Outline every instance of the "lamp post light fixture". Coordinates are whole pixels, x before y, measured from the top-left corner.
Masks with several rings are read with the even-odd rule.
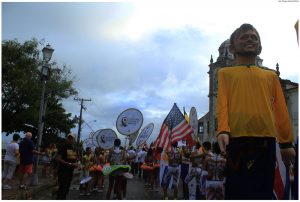
[[[42,49],[43,57],[43,61],[47,62],[45,63],[47,64],[50,60],[54,51],[54,49],[48,44],[47,46]]]
[[[43,55],[43,64],[41,70],[42,88],[42,92],[40,104],[39,115],[38,125],[37,140],[37,150],[40,151],[41,144],[42,140],[44,123],[44,117],[46,109],[45,98],[45,91],[46,83],[49,78],[51,65],[47,63],[50,61],[50,60],[54,51],[54,49],[48,44],[47,46],[42,49]],[[37,169],[38,171],[38,166],[39,158],[37,157],[35,162],[34,163],[31,185],[35,186],[38,185],[38,174]]]

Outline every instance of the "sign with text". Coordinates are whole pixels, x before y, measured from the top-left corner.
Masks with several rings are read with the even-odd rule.
[[[116,140],[117,138],[117,134],[111,129],[102,129],[97,136],[97,142],[100,147],[104,149],[111,149],[114,145],[115,138]]]
[[[116,123],[116,127],[118,131],[119,132],[123,135],[130,135],[136,133],[141,127],[143,123],[143,118],[142,113],[138,110],[133,108],[129,108],[121,113],[118,117]]]
[[[145,143],[150,136],[154,128],[154,124],[152,123],[149,124],[143,128],[143,129],[138,137],[136,141],[136,145],[139,146]]]

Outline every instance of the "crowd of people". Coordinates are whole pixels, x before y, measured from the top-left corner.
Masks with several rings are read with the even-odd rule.
[[[201,145],[198,141],[193,148],[185,147],[177,148],[177,141],[172,146],[171,150],[164,152],[167,156],[168,168],[165,176],[163,174],[162,180],[164,195],[164,199],[168,200],[167,190],[171,186],[174,190],[173,200],[178,198],[178,190],[179,180],[182,180],[182,190],[184,199],[189,200],[202,199],[202,200],[206,199],[210,200],[217,199],[224,199],[224,184],[225,158],[220,153],[220,149],[217,142],[213,143],[213,148],[211,142],[205,142]],[[170,178],[173,176],[172,185],[169,184]]]
[[[59,187],[57,192],[56,199],[66,199],[68,194],[73,177],[73,173],[76,168],[80,171],[80,179],[79,196],[88,196],[94,193],[104,193],[104,180],[108,180],[108,185],[106,195],[106,199],[126,199],[127,189],[132,187],[127,187],[127,181],[134,178],[144,184],[145,190],[156,193],[161,190],[163,194],[163,199],[169,200],[168,190],[173,190],[173,194],[172,199],[178,199],[178,191],[183,194],[182,198],[188,200],[204,200],[225,199],[225,168],[226,160],[221,151],[218,142],[211,143],[207,142],[202,143],[197,142],[193,147],[189,147],[184,144],[179,147],[177,142],[173,143],[170,147],[164,150],[161,148],[156,148],[152,145],[148,146],[145,144],[139,147],[129,146],[126,148],[122,147],[120,139],[116,139],[113,148],[106,150],[99,147],[94,148],[88,147],[85,150],[83,155],[79,156],[75,148],[75,137],[72,133],[68,135],[65,143],[57,150],[55,145],[51,144],[40,152],[36,150],[31,139],[32,134],[28,132],[19,144],[20,134],[14,134],[12,142],[7,147],[6,154],[4,160],[4,168],[2,184],[2,189],[12,189],[9,183],[17,167],[18,159],[20,159],[19,171],[20,181],[19,189],[26,189],[29,184],[29,177],[32,172],[33,155],[42,155],[43,162],[42,176],[49,178],[55,178]]]
[[[57,152],[56,145],[52,143],[49,146],[42,149],[38,151],[33,141],[31,140],[32,136],[32,132],[26,132],[24,138],[21,138],[18,133],[13,133],[12,141],[8,143],[5,151],[4,162],[4,168],[2,176],[2,189],[7,190],[12,188],[10,182],[14,175],[18,174],[19,180],[19,189],[26,190],[31,183],[31,176],[33,172],[33,165],[37,159],[38,155],[42,156],[42,161],[43,166],[42,177],[53,177],[53,179],[56,179],[56,174],[57,166],[55,158]]]
[[[152,144],[149,147],[145,144],[135,148],[132,145],[127,148],[122,147],[120,139],[115,139],[113,149],[105,150],[99,147],[93,148],[87,147],[82,157],[76,159],[76,153],[72,146],[72,142],[75,138],[70,133],[66,144],[63,148],[58,150],[57,160],[59,164],[58,175],[58,183],[59,187],[56,199],[66,199],[72,179],[74,169],[80,169],[80,189],[79,187],[80,196],[88,196],[94,193],[102,193],[104,190],[104,179],[108,180],[108,185],[106,195],[106,199],[117,199],[122,200],[126,199],[127,188],[127,181],[134,177],[144,183],[144,188],[149,191],[154,192],[159,192],[160,186],[164,194],[164,199],[168,199],[167,189],[174,189],[174,199],[178,199],[178,190],[179,180],[183,184],[182,189],[185,199],[224,199],[224,174],[225,160],[220,153],[218,143],[214,143],[211,151],[211,142],[205,142],[202,146],[199,142],[192,148],[185,146],[178,147],[177,143],[172,144],[171,148],[164,150],[160,148],[154,148]],[[195,190],[189,190],[189,183],[195,178]],[[162,158],[167,164],[167,168],[160,165]],[[183,169],[184,164],[190,165],[188,169]]]

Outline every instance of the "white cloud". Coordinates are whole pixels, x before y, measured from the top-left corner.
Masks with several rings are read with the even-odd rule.
[[[33,37],[44,38],[55,50],[53,58],[60,64],[66,63],[72,70],[77,79],[75,85],[79,92],[79,97],[91,98],[92,102],[86,102],[87,110],[83,112],[85,121],[98,120],[93,125],[93,129],[110,128],[115,130],[115,122],[119,114],[124,110],[130,107],[140,108],[144,116],[144,125],[151,122],[155,122],[154,137],[158,134],[163,120],[176,101],[180,110],[185,106],[188,113],[191,107],[195,106],[199,117],[205,115],[208,110],[208,66],[211,54],[216,62],[219,45],[227,39],[236,28],[245,22],[253,24],[259,32],[262,40],[263,51],[261,57],[264,61],[264,65],[273,68],[279,62],[282,78],[298,82],[299,50],[296,40],[294,25],[299,16],[299,3],[281,3],[276,0],[228,1],[186,1],[136,1],[117,3],[67,3],[53,4],[43,3],[25,3],[3,4],[3,39],[14,39],[28,40]],[[68,112],[79,114],[79,104],[70,99],[64,102]],[[89,128],[84,127],[85,136],[90,132]],[[78,133],[76,127],[73,132]]]

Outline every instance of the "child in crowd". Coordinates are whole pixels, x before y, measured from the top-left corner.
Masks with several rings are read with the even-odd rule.
[[[103,192],[104,182],[104,177],[102,171],[104,165],[106,161],[106,158],[105,153],[103,149],[99,147],[96,147],[95,152],[93,158],[93,165],[91,169],[90,168],[91,174],[92,178],[93,176],[92,187],[93,191],[98,191],[96,192],[101,193]]]
[[[82,195],[89,196],[90,194],[91,189],[90,191],[91,180],[92,178],[89,174],[89,170],[92,165],[92,158],[93,156],[92,151],[90,147],[87,147],[86,150],[86,152],[82,159],[82,164],[80,176],[80,186],[79,188],[80,192],[80,196],[84,196]]]

